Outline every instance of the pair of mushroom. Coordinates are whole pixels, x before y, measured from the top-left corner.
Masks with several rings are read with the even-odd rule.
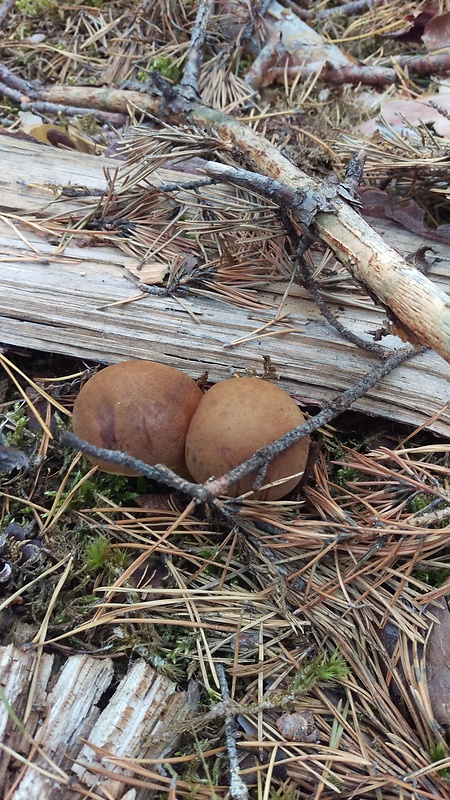
[[[195,381],[177,369],[156,362],[131,360],[110,366],[95,374],[82,388],[75,402],[73,414],[73,427],[75,435],[99,447],[123,451],[151,465],[164,464],[181,476],[203,483],[211,476],[219,477],[248,458],[259,448],[270,443],[304,421],[303,414],[288,394],[272,384],[257,378],[231,378],[216,384],[204,394]],[[277,500],[289,493],[299,482],[307,460],[309,441],[306,436],[269,462],[263,484],[278,483],[255,493],[257,498],[263,500]],[[251,491],[255,476],[254,472],[232,486],[228,494],[235,496]],[[89,459],[107,473],[137,474],[105,462]]]

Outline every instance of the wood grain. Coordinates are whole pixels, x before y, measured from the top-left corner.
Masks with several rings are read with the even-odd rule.
[[[149,296],[124,306],[106,307],[113,302],[129,300],[139,293],[128,267],[134,262],[114,246],[86,247],[73,240],[62,255],[54,255],[57,243],[41,236],[21,218],[78,208],[81,200],[65,199],[56,201],[59,187],[70,183],[101,190],[105,189],[104,165],[115,167],[117,162],[73,152],[66,152],[5,135],[0,136],[1,174],[0,179],[0,299],[0,343],[109,363],[129,358],[153,359],[182,368],[195,378],[207,369],[212,382],[246,370],[263,371],[263,355],[270,356],[282,387],[304,404],[319,404],[349,386],[373,366],[377,360],[341,338],[320,316],[315,306],[299,288],[289,296],[290,323],[302,331],[258,339],[233,347],[231,341],[250,333],[274,315],[269,308],[250,312],[207,297],[191,295],[182,301],[195,314],[196,322],[175,299]],[[450,366],[436,353],[431,351],[418,355],[386,378],[354,406],[358,410],[419,426],[440,412],[449,400]],[[367,337],[383,320],[382,312],[351,291],[333,309],[350,328]],[[377,226],[386,241],[404,253],[411,253],[424,243],[422,239],[386,222]],[[450,291],[450,247],[433,244],[435,262],[429,276],[440,290]],[[450,435],[450,414],[447,408],[429,427],[446,436]],[[276,308],[282,288],[267,288],[262,297]],[[389,336],[382,342],[388,347],[398,346],[399,340]],[[174,179],[173,171],[161,175],[161,180]]]

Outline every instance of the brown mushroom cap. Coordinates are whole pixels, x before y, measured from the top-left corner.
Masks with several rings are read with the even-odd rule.
[[[216,384],[203,396],[193,416],[186,438],[186,465],[195,480],[202,483],[212,476],[219,477],[251,456],[257,449],[270,443],[303,422],[305,417],[290,396],[274,385],[257,378],[232,378]],[[270,462],[263,481],[264,485],[303,471],[306,465],[309,446],[309,437],[304,437]],[[257,498],[263,500],[276,500],[287,495],[299,482],[302,476],[297,476],[281,484],[256,493]],[[255,473],[251,474],[229,488],[228,494],[234,497],[252,490]]]
[[[73,428],[75,435],[97,446],[125,452],[151,465],[162,463],[184,477],[188,477],[184,457],[185,437],[193,414],[202,396],[200,388],[189,376],[170,366],[150,361],[131,360],[112,365],[95,374],[82,388],[75,402],[73,412]],[[118,474],[137,475],[134,471],[89,457],[90,462],[106,472]]]

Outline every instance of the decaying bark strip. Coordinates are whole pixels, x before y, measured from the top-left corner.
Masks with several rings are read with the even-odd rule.
[[[33,710],[25,726],[28,736],[22,733],[9,714],[7,706],[0,701],[0,743],[9,749],[0,753],[0,787],[5,791],[11,791],[10,800],[75,800],[83,795],[82,789],[92,789],[97,797],[122,797],[125,782],[112,778],[130,774],[121,766],[112,764],[108,757],[162,758],[173,749],[178,738],[176,721],[185,719],[190,712],[185,693],[177,692],[174,682],[155,672],[142,658],[135,662],[119,684],[103,711],[97,706],[114,678],[111,658],[82,655],[68,657],[56,679],[52,674],[54,655],[43,654],[40,661]],[[27,701],[31,680],[36,664],[36,651],[10,646],[0,648],[0,668],[3,692],[12,711],[21,720]],[[112,773],[111,777],[99,777],[94,770],[100,766]],[[14,754],[29,760],[34,766],[16,760]],[[33,751],[33,741],[39,745],[40,752]]]

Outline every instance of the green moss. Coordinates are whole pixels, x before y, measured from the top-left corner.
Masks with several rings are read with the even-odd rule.
[[[289,786],[284,786],[277,789],[270,789],[269,800],[296,800],[297,796],[297,791],[295,787]]]
[[[125,476],[97,472],[82,483],[79,482],[91,467],[86,460],[82,459],[79,469],[73,475],[62,494],[57,506],[58,509],[66,502],[70,494],[75,491],[68,504],[67,509],[77,509],[85,507],[92,507],[97,504],[99,495],[112,500],[119,505],[126,505],[133,502],[136,496],[143,492],[148,490],[148,480],[136,478],[129,478]],[[57,495],[57,490],[46,490],[45,497],[51,499]],[[65,463],[59,472],[60,476],[64,475],[67,468]]]
[[[429,754],[431,763],[434,763],[449,757],[450,753],[448,749],[443,742],[437,742],[430,750]],[[445,780],[450,781],[450,768],[445,768],[438,771],[439,776]]]
[[[416,579],[434,588],[438,588],[446,582],[450,576],[450,567],[433,570],[417,570],[412,573],[412,576]]]
[[[340,487],[345,488],[351,482],[357,482],[363,480],[367,480],[367,476],[363,473],[355,468],[349,467],[342,467],[337,469],[334,477],[335,481]]]
[[[154,68],[159,72],[161,76],[177,84],[181,76],[181,71],[179,66],[174,63],[172,59],[166,56],[162,56],[154,61]]]
[[[13,410],[9,412],[5,415],[6,419],[13,423],[13,431],[6,431],[4,435],[5,444],[12,447],[19,449],[23,448],[30,441],[30,433],[28,430],[29,419],[27,411],[27,407],[23,401],[19,401],[14,404]]]
[[[52,15],[58,11],[58,2],[55,0],[16,0],[15,7],[24,17],[40,17],[43,15],[48,14]]]
[[[92,574],[102,572],[107,583],[114,580],[122,574],[132,562],[132,557],[125,549],[112,547],[110,542],[105,536],[100,535],[88,543],[85,548],[84,557],[84,564],[86,571]]]
[[[433,495],[428,494],[424,493],[420,493],[413,497],[409,502],[407,506],[407,510],[412,513],[415,513],[427,507],[435,498]]]
[[[67,599],[63,594],[60,602],[57,603],[51,620],[52,626],[63,626],[72,625],[84,617],[98,600],[98,596],[89,594],[85,594],[78,597],[73,597],[68,606]]]
[[[342,655],[341,655],[337,649],[330,654],[326,653],[320,653],[302,668],[296,675],[294,679],[292,688],[295,693],[305,693],[309,691],[318,683],[327,683],[343,679],[348,675],[348,667]]]
[[[95,573],[102,569],[107,559],[110,549],[110,542],[105,536],[99,536],[86,545],[85,554],[85,564],[88,571],[92,573]]]

